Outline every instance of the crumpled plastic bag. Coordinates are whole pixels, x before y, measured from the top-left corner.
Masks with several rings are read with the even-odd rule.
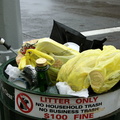
[[[63,82],[67,82],[70,87],[75,91],[79,91],[83,89],[88,88],[90,85],[89,79],[87,79],[87,76],[91,70],[95,65],[95,62],[99,55],[100,55],[101,51],[102,50],[99,49],[95,50],[88,50],[81,53],[75,57],[67,61],[68,62],[64,64],[61,68],[58,74],[57,81]]]
[[[53,57],[55,61],[53,65],[51,65],[48,71],[49,74],[51,78],[53,84],[57,83],[56,82],[57,76],[60,69],[63,64],[64,64],[70,59],[74,57],[75,57],[75,55],[63,56],[55,55],[51,53],[51,54],[49,55]]]
[[[76,91],[78,92],[72,90],[70,86],[65,82],[58,82],[56,83],[57,89],[58,89],[60,94],[69,95],[81,97],[83,97],[87,98],[89,96],[88,89],[84,89],[80,91]]]
[[[9,63],[5,70],[5,72],[8,76],[9,74],[9,76],[8,80],[11,81],[15,80],[15,79],[20,77],[21,75],[22,77],[22,72],[16,67],[15,67],[10,64]]]
[[[37,42],[35,39],[35,44],[32,40],[32,44],[28,44],[27,42],[27,46],[25,43],[25,48],[23,45],[21,50],[20,56],[16,57],[16,60],[18,64],[19,69],[21,70],[27,65],[32,65],[34,68],[36,65],[36,61],[35,63],[36,59],[37,59],[42,57],[47,59],[47,61],[50,66],[49,73],[51,80],[51,81],[54,85],[56,82],[57,75],[59,70],[64,63],[65,63],[70,59],[74,57],[79,54],[79,52],[70,48],[67,47],[61,44],[56,42],[49,38],[44,38],[40,39],[37,39]],[[21,57],[21,53],[23,53],[22,55]],[[34,46],[31,46],[32,45]],[[32,48],[34,49],[31,49]]]
[[[94,50],[87,50],[81,53],[75,57],[67,61],[61,68],[58,74],[57,81],[63,82],[67,82],[70,87],[75,91],[79,91],[83,89],[88,88],[91,86],[94,92],[99,93],[107,92],[109,90],[116,84],[119,82],[120,78],[120,50],[115,48],[114,46],[108,45],[110,46],[105,46],[104,45],[103,50],[98,49]]]
[[[90,81],[90,84],[92,88],[95,91],[93,92],[100,93],[107,92],[109,90],[114,86],[120,81],[120,50],[115,48],[116,47],[111,46],[108,46],[104,47],[104,48],[102,52],[96,61],[96,63],[94,67],[90,73],[89,73],[88,77]]]
[[[34,68],[36,65],[36,61],[35,63],[36,59],[37,59],[42,57],[47,59],[47,63],[50,65],[51,65],[55,62],[54,58],[47,54],[42,52],[35,49],[28,49],[23,57],[22,57],[18,66],[19,69],[23,69],[26,65],[32,65]]]

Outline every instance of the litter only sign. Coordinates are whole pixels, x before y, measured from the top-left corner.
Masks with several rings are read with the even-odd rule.
[[[63,97],[65,98],[59,97],[45,96],[35,95],[37,94],[32,94],[20,91],[20,90],[15,89],[15,110],[29,116],[36,117],[37,119],[42,118],[50,119],[55,120],[82,120],[93,119],[104,116],[111,113],[120,108],[120,95],[119,90],[105,94],[102,95],[85,98],[79,98],[77,97],[73,98]]]

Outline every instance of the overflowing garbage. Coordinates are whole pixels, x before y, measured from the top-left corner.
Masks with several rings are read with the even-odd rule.
[[[82,97],[87,97],[89,96],[89,92],[88,90],[90,86],[92,89],[96,94],[101,93],[107,92],[109,90],[119,82],[120,78],[120,50],[111,45],[105,45],[103,46],[103,50],[99,49],[91,49],[80,53],[80,52],[59,43],[49,38],[43,38],[41,39],[40,39],[29,41],[23,44],[23,45],[20,49],[16,58],[16,62],[18,65],[17,67],[9,65],[7,67],[5,71],[9,76],[8,80],[14,84],[15,84],[26,89],[39,92],[44,92],[56,94],[61,94],[72,95]],[[43,63],[38,64],[38,60]],[[36,68],[38,66],[42,68],[37,69]],[[49,67],[45,67],[47,64]],[[41,57],[42,61],[38,59],[40,59]],[[50,77],[45,77],[48,75]],[[32,46],[33,47],[28,47],[28,46]],[[46,60],[45,64],[43,61],[45,61]],[[38,71],[39,73],[39,78],[38,75]],[[41,65],[44,64],[44,66]]]
[[[68,27],[54,21],[54,26],[50,38],[44,38],[31,40],[24,43],[19,50],[17,54],[16,59],[17,66],[8,65],[5,71],[9,76],[8,81],[21,87],[25,89],[28,89],[32,91],[41,92],[47,93],[58,94],[72,95],[82,97],[88,97],[90,93],[89,92],[89,87],[96,94],[107,92],[115,86],[120,80],[120,50],[111,45],[102,45],[106,40],[106,38],[101,41],[97,40],[90,41],[86,39],[86,37],[74,30]],[[60,30],[59,38],[58,40],[58,33],[56,33],[56,30]]]
[[[94,50],[88,50],[81,53],[75,57],[69,60],[67,63],[62,66],[59,72],[57,79],[57,81],[66,82],[69,84],[74,91],[79,91],[85,88],[93,87],[92,88],[95,93],[101,93],[106,92],[119,82],[120,78],[120,50],[117,49],[113,46],[109,45],[107,46],[103,46],[103,50],[98,49]]]

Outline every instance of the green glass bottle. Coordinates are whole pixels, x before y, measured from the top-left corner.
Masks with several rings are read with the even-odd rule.
[[[40,92],[45,92],[47,89],[50,83],[50,82],[49,78],[50,80],[48,73],[49,65],[47,64],[47,60],[44,58],[40,58],[36,60],[36,67],[35,67],[37,74],[36,72],[37,85],[39,89]]]

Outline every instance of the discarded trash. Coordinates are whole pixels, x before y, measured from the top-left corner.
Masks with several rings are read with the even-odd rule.
[[[62,66],[58,74],[57,81],[62,82],[67,82],[68,85],[75,91],[79,91],[83,89],[88,88],[91,86],[94,92],[97,93],[101,93],[106,92],[109,90],[120,81],[120,50],[115,48],[116,47],[112,46],[108,45],[110,46],[105,46],[104,45],[103,50],[98,49],[94,50],[88,50],[81,53],[77,56],[71,59],[65,64]]]
[[[40,58],[36,60],[36,68],[35,66],[36,74],[37,86],[35,86],[35,88],[38,87],[40,92],[46,92],[47,88],[49,87],[51,83],[50,82],[50,78],[48,72],[49,67],[51,67],[47,64],[47,60],[44,58]]]
[[[52,86],[49,86],[46,91],[46,93],[57,94],[59,94],[59,90],[58,90],[56,85]]]
[[[50,38],[58,42],[59,43],[64,44],[68,42],[72,42],[78,44],[80,46],[83,41],[86,40],[86,37],[79,32],[65,25],[54,20],[53,23],[53,27],[51,33]]]
[[[71,88],[67,83],[68,82],[58,82],[56,83],[57,89],[58,89],[60,94],[67,95],[71,95],[80,97],[84,97],[87,98],[89,96],[88,89],[83,89],[80,91],[73,91]]]
[[[8,81],[14,84],[15,84],[20,87],[28,89],[29,88],[29,84],[26,80],[22,75],[22,71],[19,70],[18,67],[13,66],[10,64],[9,64],[6,69],[5,72],[8,76],[9,75]]]
[[[64,44],[68,42],[72,42],[78,44],[80,47],[80,52],[82,52],[89,49],[98,49],[96,48],[102,49],[103,45],[103,43],[108,39],[104,38],[103,40],[89,40],[83,35],[79,32],[63,24],[56,21],[54,21],[52,31],[50,37],[52,39],[62,44]]]
[[[104,45],[103,50],[99,56],[98,59],[96,59],[95,65],[91,72],[89,73],[88,78],[90,82],[90,84],[92,88],[95,93],[101,93],[106,92],[112,88],[114,86],[120,81],[120,50],[115,48],[114,46],[105,46]]]
[[[35,40],[36,45],[35,43],[35,49],[28,49],[24,55],[19,52],[17,58],[16,56],[16,61],[18,65],[18,67],[20,70],[25,69],[23,68],[27,65],[32,65],[34,68],[36,65],[35,60],[42,57],[47,59],[48,64],[51,65],[50,70],[49,68],[49,73],[52,81],[50,81],[54,84],[56,83],[56,79],[58,72],[62,65],[68,61],[70,59],[74,57],[79,54],[79,52],[75,50],[65,46],[49,38],[44,38],[40,39],[37,39],[37,43],[35,39],[33,42],[32,40],[32,44]]]
[[[18,68],[18,67],[13,66],[10,64],[9,64],[6,69],[5,72],[5,73],[9,75],[9,79],[7,80],[11,81],[14,80],[19,77],[23,75],[20,74],[22,73]]]
[[[23,78],[16,78],[16,79],[11,81],[12,83],[18,86],[23,88],[28,89],[30,88],[29,83]]]
[[[30,65],[26,65],[28,66],[24,67],[23,71],[22,69],[22,74],[26,80],[29,84],[29,88],[30,90],[33,86],[37,86],[36,73],[36,71],[34,67]]]
[[[64,45],[77,51],[81,50],[80,49],[80,46],[75,43],[71,42],[68,42],[64,44]]]
[[[53,29],[52,29],[51,33],[50,38],[37,39],[29,41],[24,43],[20,49],[16,58],[16,61],[20,70],[19,72],[20,76],[13,72],[14,76],[13,74],[11,78],[11,73],[8,72],[9,77],[9,81],[14,83],[15,84],[19,84],[25,88],[33,90],[32,88],[37,87],[38,89],[38,85],[44,87],[44,90],[38,90],[41,92],[55,93],[75,95],[75,96],[84,97],[88,97],[88,88],[91,87],[94,92],[97,93],[101,93],[106,92],[119,82],[120,78],[119,71],[120,73],[119,64],[119,55],[120,50],[117,49],[112,46],[104,46],[104,42],[108,39],[104,38],[103,40],[89,40],[83,35],[79,32],[71,28],[56,21],[54,21]],[[47,60],[47,64],[51,66],[50,67],[48,71],[51,81],[50,80],[52,86],[49,85],[49,81],[47,81],[44,85],[45,80],[40,83],[36,80],[38,80],[38,75],[39,71],[35,71],[37,63],[35,61],[39,58],[44,58]],[[2,38],[0,42],[0,44],[4,45],[7,49],[10,49],[14,52],[10,46],[6,44],[4,39]],[[115,60],[118,65],[117,67],[114,63]],[[57,89],[59,89],[59,93],[58,91]],[[110,59],[105,59],[108,58]],[[62,85],[62,90],[61,88]]]
[[[82,97],[89,97],[87,88],[88,89],[91,85],[92,90],[96,93],[101,93],[106,92],[119,82],[120,78],[120,74],[119,76],[120,70],[119,66],[120,62],[119,63],[120,55],[120,50],[115,48],[114,46],[110,46],[105,46],[104,45],[103,50],[98,49],[94,50],[87,50],[81,53],[79,53],[75,52],[76,56],[72,57],[73,58],[68,59],[69,56],[66,55],[67,59],[65,63],[60,64],[59,62],[56,64],[51,65],[50,68],[51,71],[48,72],[49,75],[54,75],[54,73],[56,74],[54,77],[55,80],[53,86],[49,86],[49,82],[47,82],[48,84],[46,87],[45,91],[49,93],[66,94]],[[33,90],[32,87],[37,86],[38,88],[38,83],[36,78],[36,74],[35,67],[28,65],[21,70],[20,70],[16,67],[14,67],[10,65],[8,65],[6,70],[5,71],[9,76],[9,81],[24,88]],[[51,54],[50,56],[56,61],[59,56],[55,56]],[[56,70],[56,66],[57,68],[57,73]],[[38,89],[34,90],[37,91],[38,91]],[[62,89],[60,88],[62,85]],[[43,86],[41,83],[40,84]],[[83,92],[84,94],[81,93]]]

